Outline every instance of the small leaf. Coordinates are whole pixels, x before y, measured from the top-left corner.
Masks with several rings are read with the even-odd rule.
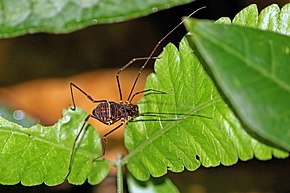
[[[231,25],[214,24],[210,22],[204,22],[188,20],[187,27],[194,35],[190,36],[212,73],[217,83],[225,94],[242,121],[252,133],[269,142],[285,150],[290,151],[290,73],[290,37],[276,33]],[[290,12],[290,4],[288,4],[281,9],[288,10],[288,17],[285,11],[281,12],[277,6],[273,5],[263,10],[259,17],[257,17],[257,22],[253,22],[250,26],[279,32],[287,34],[289,33],[290,20],[286,21],[285,18],[289,18]],[[286,25],[280,25],[281,20],[285,21]],[[234,24],[244,25],[244,22]]]
[[[0,9],[0,37],[5,38],[21,35],[28,33],[44,32],[65,33],[86,27],[87,26],[99,23],[107,23],[118,22],[146,15],[164,9],[174,6],[190,2],[190,0],[157,0],[153,1],[149,0],[137,1],[139,0],[131,1],[127,0],[121,1],[111,1],[89,0],[76,1],[76,0],[55,1],[43,0],[34,1],[30,0],[23,1],[13,0],[1,0]]]
[[[179,193],[179,192],[175,185],[167,178],[150,178],[150,180],[143,182],[138,181],[130,175],[129,175],[127,179],[128,187],[130,193],[145,193],[143,192],[152,193]]]
[[[74,112],[70,110],[65,110],[64,115],[55,125],[46,127],[40,125],[36,125],[30,128],[24,128],[17,124],[8,121],[1,117],[0,118],[0,184],[16,184],[20,182],[24,185],[30,186],[44,183],[48,185],[56,185],[62,183],[66,174],[67,174],[72,146],[77,133],[81,126],[86,115],[85,112],[78,109]],[[77,150],[69,178],[69,182],[75,184],[82,184],[88,178],[89,183],[94,184],[100,183],[108,174],[109,166],[107,161],[101,160],[93,162],[94,158],[101,154],[101,145],[99,136],[95,129],[89,126]]]
[[[252,4],[238,13],[233,20],[234,23],[237,23],[241,25],[246,26],[253,27],[257,25],[258,19],[258,13],[257,6],[254,4]]]
[[[252,4],[247,7],[237,14],[233,20],[232,24],[235,24],[243,26],[247,26],[265,30],[278,32],[285,35],[290,35],[290,4],[287,4],[280,9],[278,5],[274,4],[267,7],[261,11],[260,15],[258,15],[258,10],[256,5]],[[231,22],[230,18],[227,17],[223,17],[219,19],[218,18],[217,23],[225,23],[230,24]]]
[[[164,175],[169,170],[176,172],[181,172],[185,168],[191,171],[196,170],[201,164],[206,167],[217,166],[221,164],[226,165],[234,165],[239,159],[244,160],[252,159],[255,155],[258,159],[264,160],[271,159],[272,155],[283,158],[288,156],[288,154],[267,146],[255,140],[247,134],[217,91],[213,83],[206,73],[193,53],[186,39],[182,39],[179,50],[172,44],[167,45],[160,57],[155,64],[155,74],[151,74],[147,80],[146,88],[151,88],[167,92],[169,94],[155,94],[147,95],[143,100],[139,102],[140,113],[148,112],[163,113],[166,118],[158,118],[154,121],[152,118],[140,117],[126,126],[125,131],[125,144],[129,152],[129,154],[123,158],[123,163],[128,163],[128,168],[132,175],[139,180],[148,180],[150,176],[157,177]]]

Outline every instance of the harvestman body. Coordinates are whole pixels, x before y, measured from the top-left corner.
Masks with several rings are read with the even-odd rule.
[[[150,89],[145,90],[133,93],[135,87],[141,73],[149,61],[158,57],[153,57],[153,55],[161,43],[176,29],[183,24],[185,20],[192,16],[194,13],[206,7],[202,7],[193,12],[184,19],[168,33],[158,42],[148,57],[138,58],[133,59],[120,69],[118,71],[116,74],[116,79],[118,87],[120,99],[119,103],[113,101],[103,100],[96,100],[75,84],[71,82],[70,87],[73,105],[72,110],[75,110],[76,108],[73,92],[73,88],[77,89],[82,93],[90,100],[94,103],[98,103],[98,105],[93,109],[92,113],[87,116],[84,121],[82,126],[77,135],[74,142],[71,153],[68,173],[65,178],[69,176],[72,165],[75,151],[76,144],[86,124],[90,118],[96,119],[106,125],[112,125],[120,121],[119,125],[118,125],[108,132],[102,137],[103,147],[102,154],[95,158],[97,159],[105,155],[106,148],[107,144],[107,136],[122,126],[125,122],[133,119],[140,116],[147,116],[162,117],[156,114],[143,114],[139,113],[138,106],[131,103],[134,97],[142,93],[156,93],[165,94],[166,92]],[[141,67],[136,77],[128,97],[124,103],[119,77],[121,72],[133,63],[139,60],[145,60],[144,64]]]

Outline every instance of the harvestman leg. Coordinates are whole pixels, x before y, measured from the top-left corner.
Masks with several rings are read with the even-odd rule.
[[[88,115],[84,120],[83,125],[82,125],[80,130],[79,130],[75,139],[73,145],[71,152],[70,158],[68,171],[65,177],[65,179],[68,177],[71,171],[71,166],[72,168],[73,161],[75,154],[75,148],[78,140],[80,136],[80,135],[85,127],[86,123],[88,122],[89,118],[93,117],[92,115]]]
[[[72,98],[73,106],[72,110],[75,110],[76,108],[75,102],[74,100],[73,89],[72,89],[73,87],[77,89],[82,93],[90,100],[94,103],[109,102],[106,100],[96,100],[92,98],[92,97],[79,87],[73,83],[71,81],[70,86],[70,90]]]
[[[131,60],[125,65],[120,69],[117,71],[116,76],[117,83],[120,97],[120,102],[122,102],[123,101],[121,87],[119,77],[121,72],[124,70],[136,61],[146,60],[145,61],[146,64],[147,62],[148,64],[149,60],[153,60],[158,58],[159,57],[154,57],[150,56],[148,57],[134,58]],[[127,100],[128,102],[129,100],[129,99],[132,93],[132,91],[134,88],[137,81],[136,79],[135,82],[133,85],[130,95]],[[143,65],[139,71],[139,74],[141,73],[141,71],[145,66]],[[139,76],[141,75],[139,75],[137,75]]]
[[[88,115],[85,119],[81,128],[78,133],[74,142],[73,145],[70,157],[70,160],[68,172],[65,177],[65,180],[68,177],[71,171],[72,166],[74,157],[75,155],[75,151],[76,145],[78,140],[81,135],[82,132],[85,127],[85,126],[88,121],[90,117],[98,119],[92,115]],[[102,141],[103,147],[102,154],[96,158],[94,160],[98,159],[103,156],[105,155],[106,150],[108,141],[107,140],[107,136],[119,128],[124,124],[124,120],[121,120],[121,123],[117,126],[108,132],[102,137]],[[100,121],[103,123],[107,125],[109,125],[108,123]]]
[[[93,160],[95,160],[105,155],[106,150],[108,141],[107,139],[108,135],[112,133],[123,125],[125,122],[124,120],[121,120],[121,123],[117,126],[108,132],[102,137],[103,149],[102,154],[96,158]],[[104,123],[108,125],[110,124]]]
[[[69,167],[68,172],[65,177],[65,179],[67,178],[71,171],[71,169],[75,153],[75,148],[78,140],[80,136],[80,135],[85,127],[86,124],[91,117],[95,118],[97,118],[90,114],[84,120],[83,124],[78,132],[73,144],[72,151],[71,151]],[[92,97],[79,87],[73,83],[71,81],[70,86],[70,90],[72,98],[73,106],[72,110],[75,110],[76,108],[76,107],[74,99],[73,91],[73,87],[77,89],[82,93],[90,100],[94,103],[107,102],[109,101],[105,100],[96,100],[92,98]]]
[[[75,150],[77,142],[86,124],[90,118],[94,118],[107,125],[111,125],[110,124],[98,119],[94,116],[90,114],[85,118],[80,130],[79,130],[75,139],[73,145],[70,157],[70,160],[68,172],[65,177],[65,179],[69,176],[73,162],[73,161],[75,154]],[[73,90],[72,88],[74,87],[84,94],[90,100],[94,103],[107,102],[109,101],[105,100],[96,100],[94,99],[79,87],[73,83],[71,81],[70,85],[70,89],[73,103],[73,109],[71,110],[75,110],[76,108],[75,102],[74,99]],[[97,159],[105,155],[105,153],[108,141],[107,140],[107,136],[119,128],[124,124],[124,120],[121,120],[121,122],[119,125],[108,132],[102,137],[102,141],[103,147],[102,154],[98,157],[94,159]]]
[[[133,94],[131,98],[129,100],[130,104],[131,103],[135,96],[139,95],[140,94],[144,93],[153,92],[150,94],[168,94],[168,92],[160,91],[161,90],[149,89],[145,89],[147,90],[139,91]]]
[[[116,73],[116,77],[119,91],[120,95],[120,101],[122,101],[122,93],[121,91],[119,77],[121,72],[131,65],[131,64],[137,60],[145,60],[144,64],[141,67],[136,77],[130,92],[128,97],[127,100],[128,102],[133,93],[134,89],[142,71],[148,63],[150,59],[155,59],[159,57],[153,57],[153,56],[157,49],[164,40],[173,32],[180,26],[189,18],[198,11],[205,8],[205,6],[196,10],[187,16],[177,25],[162,38],[161,39],[155,46],[148,57],[140,58],[133,59],[124,66]]]

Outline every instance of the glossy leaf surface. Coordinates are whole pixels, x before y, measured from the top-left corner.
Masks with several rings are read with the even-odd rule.
[[[254,156],[261,160],[271,159],[273,155],[276,157],[287,157],[288,154],[263,144],[248,135],[230,109],[219,94],[213,83],[197,59],[187,41],[183,39],[178,50],[174,45],[170,44],[166,46],[164,51],[159,59],[155,62],[155,73],[150,75],[147,80],[146,88],[152,88],[163,91],[168,92],[168,94],[152,94],[145,97],[139,104],[141,113],[148,112],[158,114],[162,113],[162,117],[140,117],[133,122],[127,124],[125,131],[125,144],[129,151],[128,155],[124,157],[123,162],[128,164],[128,168],[132,175],[140,180],[148,180],[150,175],[157,177],[164,175],[169,170],[176,172],[180,172],[186,169],[192,171],[196,169],[201,165],[208,167],[217,166],[221,164],[226,165],[234,165],[239,159],[244,160],[252,159]]]
[[[84,111],[78,110],[74,112],[70,110],[65,110],[63,117],[55,125],[46,127],[40,125],[36,125],[30,128],[25,128],[15,123],[10,122],[0,117],[0,174],[0,184],[16,184],[20,182],[24,185],[30,186],[44,183],[48,185],[56,185],[62,183],[68,171],[71,149],[77,133],[81,126],[86,115]],[[89,126],[80,144],[75,157],[70,175],[68,178],[69,182],[75,184],[82,184],[87,178],[91,184],[95,184],[99,183],[107,176],[109,168],[107,161],[101,160],[93,162],[94,158],[101,154],[101,146],[99,136],[95,129]]]
[[[239,14],[233,21],[234,24],[244,25],[254,27],[268,31],[258,30],[232,25],[213,24],[212,22],[201,22],[188,20],[187,25],[188,30],[191,30],[192,36],[190,36],[209,68],[221,90],[223,91],[242,121],[252,133],[269,142],[290,152],[290,73],[290,36],[285,36],[290,34],[290,4],[283,6],[281,11],[274,4],[262,11],[259,17],[242,18]],[[285,35],[274,33],[269,31],[274,31]],[[253,10],[250,6],[248,9]]]
[[[4,38],[11,37],[28,33],[44,32],[59,33],[65,33],[86,27],[87,26],[99,23],[107,23],[118,22],[146,15],[164,9],[174,6],[190,2],[190,0],[157,0],[153,1],[145,0],[141,1],[137,0],[109,1],[109,0],[104,1],[96,0],[68,0],[58,1],[40,0],[36,1],[28,0],[0,0],[0,37]]]

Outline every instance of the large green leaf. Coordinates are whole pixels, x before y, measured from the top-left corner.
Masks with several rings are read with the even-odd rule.
[[[266,30],[272,30],[281,33],[286,35],[282,35],[276,33],[232,25],[215,24],[211,22],[205,22],[188,20],[187,25],[188,29],[194,34],[191,37],[203,58],[210,69],[217,83],[225,94],[242,121],[252,133],[267,141],[290,152],[290,65],[290,37],[285,34],[290,35],[290,3],[282,8],[281,13],[277,6],[273,5],[263,10],[259,17],[253,17],[251,16],[249,20],[238,15],[232,22],[241,25],[246,25]]]
[[[62,183],[68,170],[71,150],[76,134],[80,128],[86,115],[84,111],[78,110],[74,112],[70,110],[65,110],[64,115],[55,125],[46,127],[40,125],[36,125],[30,128],[25,128],[15,123],[10,122],[1,117],[0,118],[0,184],[16,184],[20,182],[24,185],[30,186],[44,183],[48,185],[56,185]],[[95,129],[89,126],[78,148],[69,177],[69,182],[75,184],[82,184],[87,179],[92,184],[96,184],[100,182],[107,176],[109,168],[108,161],[101,160],[92,162],[94,158],[101,154],[101,144],[99,136]]]
[[[148,180],[150,176],[158,177],[164,175],[169,170],[176,172],[181,172],[185,168],[191,171],[197,169],[201,164],[206,167],[235,164],[239,159],[244,160],[252,159],[254,156],[261,160],[271,159],[273,155],[280,158],[287,157],[287,153],[265,145],[257,141],[247,134],[217,91],[213,83],[204,70],[195,56],[186,39],[183,39],[180,44],[179,52],[174,45],[170,44],[166,46],[161,58],[156,61],[155,66],[155,74],[151,74],[147,80],[146,88],[152,88],[170,93],[166,94],[152,94],[145,97],[139,104],[141,113],[146,112],[164,113],[165,118],[159,121],[153,121],[152,118],[140,117],[134,122],[127,124],[125,131],[125,144],[130,154],[124,157],[123,162],[128,164],[128,168],[132,175],[140,180]],[[162,121],[165,119],[171,119],[167,121]],[[172,119],[176,116],[176,120]],[[150,120],[145,121],[145,118]],[[193,116],[195,114],[200,116]]]
[[[6,38],[28,33],[43,32],[64,33],[79,29],[91,25],[99,23],[109,23],[122,21],[150,14],[151,13],[174,6],[190,2],[192,0],[141,0],[143,1],[135,0],[111,1],[89,0],[65,0],[61,1],[39,0],[35,1],[29,0],[0,0],[0,37]]]

